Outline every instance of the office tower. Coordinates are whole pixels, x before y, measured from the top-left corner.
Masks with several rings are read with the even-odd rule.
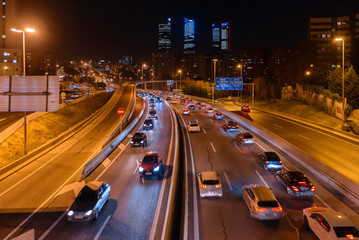
[[[212,48],[213,52],[217,52],[219,51],[221,46],[220,33],[220,27],[219,22],[212,22]]]
[[[164,18],[166,19],[161,18],[159,19],[158,30],[158,50],[161,52],[167,52],[171,51],[171,18]]]
[[[222,22],[221,25],[221,50],[223,51],[230,52],[230,26],[229,22]]]
[[[194,19],[192,19],[184,18],[184,53],[195,53],[195,23]]]

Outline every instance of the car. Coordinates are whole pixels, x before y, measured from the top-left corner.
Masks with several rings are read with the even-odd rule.
[[[289,195],[295,196],[297,197],[301,196],[312,197],[315,195],[315,187],[303,173],[299,171],[283,171],[285,170],[276,173],[276,180],[282,185]]]
[[[154,125],[154,123],[152,119],[146,119],[143,124],[143,129],[145,130],[149,129],[153,129]]]
[[[97,219],[100,212],[104,205],[110,198],[110,193],[111,189],[110,185],[104,182],[96,181],[91,181],[86,184],[81,190],[76,197],[73,203],[69,209],[67,213],[67,217],[68,221],[78,222],[83,221],[89,221]]]
[[[71,94],[71,98],[74,99],[76,99],[80,97],[81,97],[81,92],[74,92]]]
[[[149,100],[149,103],[154,103],[154,98],[151,97]]]
[[[155,108],[156,107],[155,104],[151,103],[149,107],[151,108]]]
[[[196,108],[200,108],[202,104],[200,102],[196,102],[195,106]]]
[[[158,119],[157,113],[155,109],[154,111],[153,109],[149,111],[149,118],[152,119]]]
[[[214,119],[218,120],[222,120],[224,117],[222,113],[218,112],[215,114],[214,115]]]
[[[207,105],[201,104],[199,108],[201,109],[199,110],[206,110],[207,107],[205,106]]]
[[[190,113],[188,109],[183,109],[183,115],[189,115]]]
[[[223,196],[223,192],[221,182],[218,174],[214,171],[206,171],[204,172],[199,172],[197,176],[199,189],[200,197],[221,197]]]
[[[206,111],[206,113],[211,114],[213,114],[214,113],[214,109],[212,108],[208,108]]]
[[[239,131],[239,126],[237,122],[235,121],[229,121],[223,125],[223,129],[226,131]]]
[[[161,101],[162,103],[162,99],[159,97],[157,97],[156,100],[156,102],[160,103]]]
[[[181,99],[180,104],[182,105],[186,104],[186,100],[185,99]]]
[[[241,132],[236,135],[236,140],[241,144],[253,144],[255,143],[255,139],[251,133],[247,132]]]
[[[281,219],[284,215],[283,210],[280,204],[270,189],[266,186],[259,185],[255,184],[251,184],[249,185],[244,185],[242,188],[242,196],[245,201],[248,208],[250,212],[251,217],[255,219],[262,220],[277,220]]]
[[[147,152],[142,160],[138,169],[139,174],[141,178],[145,176],[156,176],[159,178],[163,177],[162,176],[162,156],[156,151],[150,151],[152,152]]]
[[[193,104],[194,103],[193,100],[189,99],[187,103],[189,104]]]
[[[359,230],[355,225],[349,218],[339,211],[335,211],[329,208],[319,207],[312,207],[303,209],[303,214],[304,222],[305,226],[311,230],[318,238],[322,240],[337,239],[359,239]]]
[[[250,106],[246,105],[244,105],[241,107],[241,111],[244,112],[250,112]]]
[[[146,145],[147,147],[147,137],[145,133],[141,132],[136,132],[133,136],[131,141],[130,144],[131,142],[131,147],[142,146],[144,148]]]
[[[172,104],[177,104],[177,100],[174,99],[170,101]]]
[[[195,106],[193,105],[189,105],[189,109],[191,110],[195,110]]]
[[[171,100],[171,97],[167,97],[166,100],[169,101]]]
[[[264,168],[264,169],[275,170],[279,170],[283,168],[282,162],[279,157],[275,152],[264,152],[258,154],[257,159],[260,165],[261,164]]]
[[[188,132],[200,132],[200,127],[197,121],[191,121],[187,124],[187,128]]]

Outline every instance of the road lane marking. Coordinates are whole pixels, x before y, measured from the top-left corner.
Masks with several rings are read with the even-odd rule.
[[[328,204],[320,197],[318,197],[320,196],[316,194],[315,197],[319,199],[326,207],[332,209],[329,204]]]
[[[215,122],[211,119],[209,120],[213,123]]]
[[[291,227],[295,229],[297,235],[300,239],[299,229],[294,226],[290,220],[288,216],[288,214],[286,214],[287,221],[288,221]]]
[[[39,240],[43,240],[53,229],[59,222],[62,218],[64,218],[70,208],[69,206],[63,214],[62,212],[62,215],[51,225],[49,229],[48,229],[43,233],[44,234],[40,236]]]
[[[203,131],[206,135],[206,132],[204,128],[202,128]]]
[[[307,140],[311,141],[311,139],[302,135],[299,134],[299,136]]]
[[[227,181],[229,187],[232,192],[233,192],[233,189],[228,177],[225,171],[224,174],[224,175]]]
[[[273,125],[278,127],[281,128],[281,126],[277,124],[273,124]]]
[[[264,151],[266,151],[266,149],[257,142],[255,143]]]
[[[104,165],[105,169],[110,163],[112,161],[108,158],[107,158],[100,164]]]
[[[122,143],[117,147],[120,149],[124,149],[125,145]]]
[[[0,121],[2,121],[6,120],[6,118],[2,118],[1,120],[0,118]]]
[[[211,141],[210,144],[212,147],[214,151],[215,153],[216,151],[216,150],[213,144],[212,143]]]
[[[106,219],[96,235],[94,239],[94,240],[98,240],[102,232],[107,224],[111,217],[111,215],[109,215]]]
[[[141,163],[140,161],[136,159],[137,165],[133,173],[133,175],[136,174],[137,171]]]
[[[352,158],[349,157],[344,154],[340,153],[338,154],[340,155],[351,160]]]
[[[257,170],[255,171],[256,173],[265,185],[269,188],[269,186],[263,178],[259,173]]]

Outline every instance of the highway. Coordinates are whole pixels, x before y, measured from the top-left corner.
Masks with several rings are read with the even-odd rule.
[[[198,197],[198,212],[193,214],[198,214],[200,239],[238,239],[238,235],[243,239],[265,239],[269,237],[273,239],[316,239],[314,235],[304,229],[303,224],[302,209],[311,206],[328,206],[341,211],[350,216],[357,214],[312,179],[311,180],[316,186],[316,197],[314,197],[313,202],[308,199],[297,199],[290,197],[276,181],[273,173],[264,170],[256,161],[256,157],[259,152],[265,150],[272,150],[277,152],[283,161],[286,169],[294,170],[298,169],[291,162],[290,157],[285,154],[259,136],[255,136],[257,144],[251,145],[241,145],[233,141],[236,134],[235,132],[226,133],[221,127],[228,118],[224,120],[214,120],[212,116],[207,114],[202,110],[195,110],[188,116],[183,116],[183,122],[198,120],[202,129],[200,133],[189,133],[196,173],[209,170],[213,170],[219,173],[223,188],[223,198],[202,198]],[[278,222],[262,222],[251,218],[247,207],[241,195],[241,187],[247,184],[257,184],[269,186],[281,204],[287,214]],[[181,114],[183,106],[174,104]],[[197,180],[192,187],[198,192]],[[312,173],[306,173],[310,178]],[[188,182],[192,182],[189,177]]]

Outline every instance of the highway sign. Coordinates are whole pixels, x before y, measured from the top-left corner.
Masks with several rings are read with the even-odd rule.
[[[123,108],[118,108],[117,113],[119,116],[123,116],[125,112],[125,109]]]
[[[216,78],[216,90],[230,90],[230,78]]]
[[[243,78],[231,78],[231,90],[243,90]]]
[[[172,86],[173,84],[173,80],[167,80],[167,84],[168,86]]]

